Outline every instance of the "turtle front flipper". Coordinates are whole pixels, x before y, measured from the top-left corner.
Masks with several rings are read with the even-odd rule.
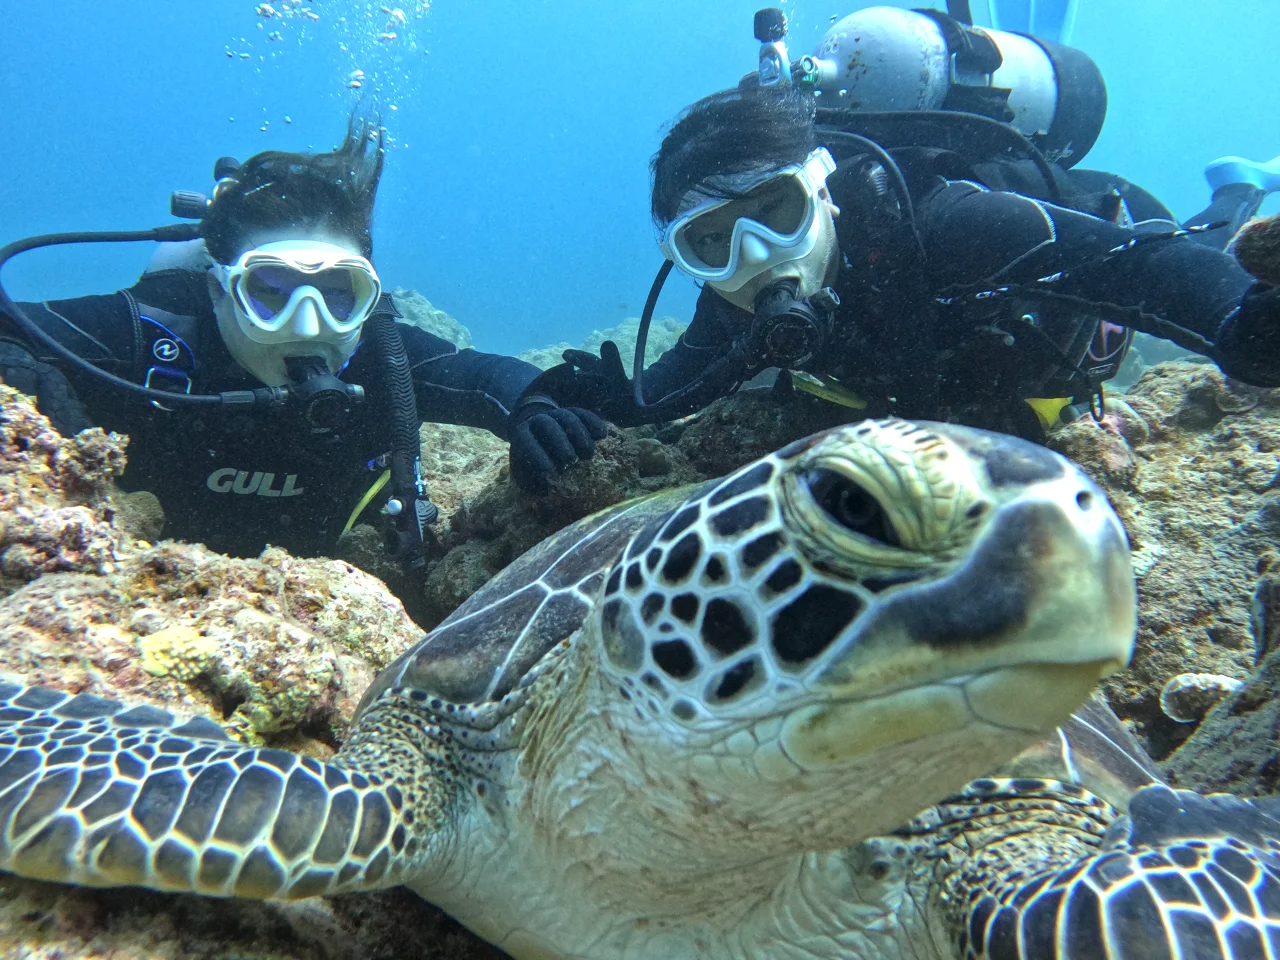
[[[96,886],[138,886],[219,896],[292,899],[395,884],[416,844],[406,844],[402,790],[378,776],[274,749],[254,748],[234,743],[210,720],[182,722],[152,706],[129,709],[116,701],[0,681],[0,868],[26,877]]]
[[[1155,783],[1132,795],[1129,815],[1116,817],[1096,841],[1097,848],[1065,865],[1061,862],[1080,841],[1087,848],[1092,830],[1079,827],[1098,813],[1100,801],[1078,788],[1047,782],[1038,791],[1030,781],[985,781],[990,795],[967,790],[965,799],[982,819],[1002,809],[1019,828],[973,852],[967,864],[947,867],[940,888],[950,895],[950,926],[960,957],[1035,960],[1249,960],[1280,955],[1280,823],[1246,800],[1223,794],[1204,796]],[[1044,817],[1026,817],[1027,807],[1055,811]]]

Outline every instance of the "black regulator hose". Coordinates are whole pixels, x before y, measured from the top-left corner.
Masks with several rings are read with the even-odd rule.
[[[927,259],[924,246],[918,230],[913,204],[903,172],[897,163],[887,151],[873,140],[856,133],[840,130],[823,130],[820,139],[834,144],[838,143],[868,151],[876,157],[889,177],[903,214],[904,219],[908,225],[922,261]]]
[[[637,339],[633,361],[633,382],[634,399],[637,406],[642,409],[646,408],[642,381],[649,329],[660,293],[675,263],[666,259],[659,269],[652,284],[643,309],[637,333]]]
[[[849,128],[856,126],[872,139],[879,133],[895,129],[911,130],[913,126],[934,124],[966,133],[979,126],[994,141],[1003,140],[1011,151],[1019,153],[1031,162],[1044,181],[1047,201],[1058,203],[1062,201],[1060,184],[1043,152],[1015,127],[986,116],[965,111],[942,110],[894,111],[858,111],[845,108],[820,107],[817,111],[818,137],[820,142],[832,133],[855,132]],[[888,144],[890,148],[913,145],[896,139]],[[907,141],[922,139],[908,136]]]
[[[438,508],[430,502],[421,470],[421,434],[411,371],[405,346],[393,316],[386,312],[377,311],[365,322],[379,353],[390,396],[390,412],[392,432],[392,447],[389,465],[393,499],[399,503],[399,510],[393,513],[396,531],[395,556],[409,560],[412,566],[421,566],[425,561],[423,526],[433,521],[438,514]]]
[[[653,402],[645,402],[642,382],[648,333],[659,295],[674,265],[672,261],[666,259],[657,272],[644,306],[639,325],[632,374],[633,401],[636,407],[654,417],[648,423],[683,415],[689,410],[680,410],[678,406],[700,390],[716,390],[720,384],[730,385],[739,383],[750,374],[749,368],[750,361],[741,339],[735,340],[730,349],[692,381]]]
[[[196,406],[219,405],[248,405],[283,402],[289,396],[285,388],[271,387],[204,395],[185,394],[148,388],[112,374],[76,354],[32,322],[11,298],[0,282],[0,315],[9,319],[23,335],[53,353],[68,364],[121,390],[144,399],[169,405]],[[103,231],[58,233],[36,236],[12,242],[0,249],[0,269],[17,254],[39,248],[66,244],[120,242],[184,242],[200,238],[199,225],[182,223],[137,231]]]

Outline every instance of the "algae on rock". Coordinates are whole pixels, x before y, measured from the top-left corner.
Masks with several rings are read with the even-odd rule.
[[[109,570],[121,541],[121,531],[112,524],[113,510],[110,500],[113,481],[124,471],[126,438],[97,429],[84,431],[75,437],[61,438],[26,395],[0,384],[0,593],[51,571]]]

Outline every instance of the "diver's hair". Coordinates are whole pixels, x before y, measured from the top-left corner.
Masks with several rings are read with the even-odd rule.
[[[384,136],[380,121],[352,113],[344,142],[332,152],[313,154],[268,151],[251,156],[232,176],[236,183],[223,187],[201,223],[201,232],[210,256],[219,263],[230,264],[250,245],[250,236],[264,230],[322,230],[358,246],[364,257],[372,258],[371,226],[374,202],[385,159]]]
[[[738,195],[715,178],[747,172],[770,172],[804,160],[816,146],[815,119],[816,105],[812,95],[791,89],[783,90],[746,86],[715,93],[692,104],[675,120],[650,164],[652,183],[651,210],[655,224],[664,229],[677,215],[681,199],[694,187],[710,195],[730,199]]]

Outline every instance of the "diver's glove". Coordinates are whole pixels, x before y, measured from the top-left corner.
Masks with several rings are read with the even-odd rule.
[[[534,390],[536,380],[518,401],[508,423],[512,479],[527,492],[538,494],[546,491],[550,475],[562,472],[575,461],[593,458],[595,441],[605,438],[606,430],[604,421],[590,410],[579,407],[562,407],[549,397]]]
[[[33,398],[39,411],[48,417],[55,429],[65,437],[70,437],[92,425],[72,387],[61,370],[37,359],[21,345],[10,341],[0,340],[0,381]]]
[[[565,362],[544,372],[535,383],[545,383],[546,392],[564,404],[588,407],[618,426],[629,427],[662,422],[687,416],[718,398],[729,394],[752,375],[746,339],[742,338],[724,346],[719,356],[688,382],[655,402],[638,403],[633,382],[627,377],[617,345],[608,339],[601,344],[599,358],[585,351],[570,349],[563,352]]]
[[[607,339],[601,344],[599,357],[586,351],[574,349],[565,350],[562,355],[565,363],[561,366],[571,368],[576,390],[582,392],[580,403],[597,411],[606,419],[621,427],[635,426],[661,419],[637,404],[633,384],[627,375],[616,343]]]
[[[1280,387],[1280,288],[1256,281],[1245,294],[1239,306],[1228,315],[1216,337],[1217,354],[1215,358],[1225,373],[1252,385],[1271,388]]]

